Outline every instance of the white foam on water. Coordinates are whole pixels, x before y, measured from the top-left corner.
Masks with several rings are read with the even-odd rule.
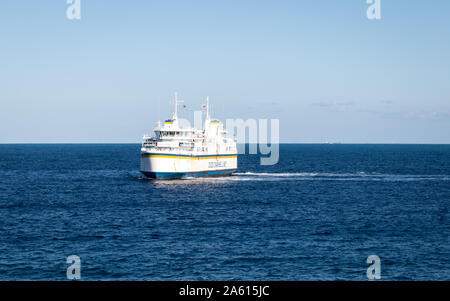
[[[304,172],[282,173],[254,172],[238,172],[233,174],[233,178],[243,180],[299,180],[321,180],[364,181],[424,181],[428,180],[447,181],[450,179],[450,175],[405,175],[385,174],[361,172],[351,173],[336,173],[314,172]]]
[[[187,177],[176,180],[159,180],[155,182],[173,183],[175,182],[180,183],[191,184],[209,182],[221,183],[239,181],[370,181],[393,182],[426,181],[450,181],[450,175],[399,175],[391,174],[369,173],[364,172],[346,173],[309,172],[269,173],[271,172],[248,172],[238,172],[234,173],[230,176],[222,177],[202,177],[198,178],[194,177]]]

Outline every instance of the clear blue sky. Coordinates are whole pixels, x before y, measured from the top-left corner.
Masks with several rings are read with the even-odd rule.
[[[205,96],[210,95],[218,118],[280,118],[280,141],[302,143],[330,141],[348,143],[450,143],[450,1],[382,0],[382,19],[377,21],[366,19],[366,0],[284,0],[146,1],[81,0],[81,21],[71,21],[66,18],[66,0],[1,0],[0,5],[0,143],[57,142],[140,142],[142,134],[151,132],[158,118],[158,101],[161,105],[161,119],[170,113],[169,100],[176,89],[184,102],[197,110]]]

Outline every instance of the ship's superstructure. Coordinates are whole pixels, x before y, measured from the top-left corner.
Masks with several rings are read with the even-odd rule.
[[[193,177],[214,176],[222,176],[231,175],[237,168],[237,153],[236,140],[227,136],[222,123],[218,120],[210,118],[209,107],[209,99],[207,99],[206,106],[206,117],[204,122],[203,129],[187,128],[180,127],[178,116],[178,105],[177,94],[175,94],[175,106],[172,118],[167,120],[162,125],[160,121],[154,131],[155,135],[152,137],[144,134],[141,150],[141,172],[148,177],[156,179],[176,179]]]

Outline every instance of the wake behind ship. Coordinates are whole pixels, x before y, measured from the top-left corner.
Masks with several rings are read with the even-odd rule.
[[[185,128],[180,128],[177,113],[178,102],[177,97],[175,93],[175,108],[172,118],[167,120],[162,124],[158,121],[158,125],[154,131],[155,137],[144,135],[141,150],[141,171],[145,176],[155,179],[177,179],[193,177],[207,177],[228,176],[237,170],[237,150],[235,138],[228,138],[227,133],[224,129],[223,125],[220,121],[210,118],[209,111],[209,101],[207,98],[206,111],[206,117],[204,122],[203,129]]]

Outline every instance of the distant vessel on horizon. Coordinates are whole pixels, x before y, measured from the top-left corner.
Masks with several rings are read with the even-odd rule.
[[[209,109],[209,98],[207,98],[206,105],[206,117],[204,122],[203,129],[189,128],[180,128],[177,111],[178,107],[177,93],[175,93],[173,118],[167,120],[161,125],[160,121],[154,131],[155,135],[152,137],[144,134],[141,150],[141,162],[140,171],[146,176],[153,179],[177,179],[193,177],[207,177],[228,176],[237,170],[237,152],[236,139],[226,137],[227,133],[224,129],[223,124],[218,120],[210,118]]]

